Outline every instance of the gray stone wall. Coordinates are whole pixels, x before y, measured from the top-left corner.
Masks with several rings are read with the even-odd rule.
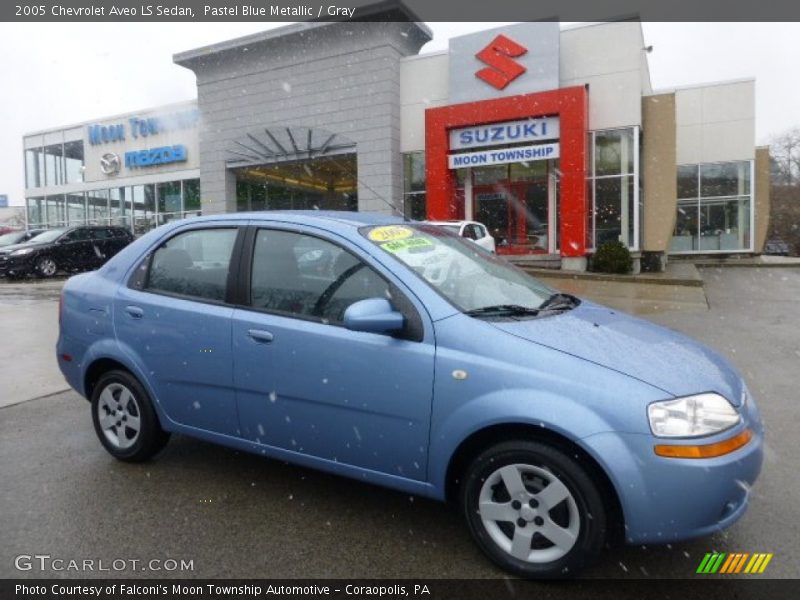
[[[177,55],[174,61],[196,72],[201,119],[199,132],[201,185],[205,214],[236,211],[235,176],[226,166],[227,150],[248,133],[263,134],[263,128],[300,126],[325,129],[345,136],[357,143],[357,157],[359,210],[392,212],[386,202],[402,207],[402,166],[400,148],[400,58],[415,53],[429,37],[428,30],[414,23],[390,22],[386,23],[332,23],[290,26],[278,32],[268,32]]]

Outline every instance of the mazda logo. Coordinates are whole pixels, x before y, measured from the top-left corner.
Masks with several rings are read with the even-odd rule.
[[[112,175],[116,174],[120,171],[121,165],[120,157],[114,153],[105,153],[100,160],[100,165],[102,172],[106,175]]]

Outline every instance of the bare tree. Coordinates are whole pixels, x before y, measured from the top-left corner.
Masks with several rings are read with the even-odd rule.
[[[770,153],[772,160],[772,181],[773,185],[789,186],[793,187],[800,186],[800,127],[794,127],[778,135],[774,136],[770,142]]]

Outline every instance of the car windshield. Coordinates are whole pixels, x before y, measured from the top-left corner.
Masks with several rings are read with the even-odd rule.
[[[488,308],[513,309],[516,314],[526,309],[536,310],[555,294],[553,290],[505,261],[480,249],[473,243],[453,234],[444,227],[425,224],[404,225],[365,227],[360,230],[363,236],[387,253],[409,267],[454,305],[464,312],[479,314]]]
[[[460,229],[459,225],[437,225],[440,227],[453,233],[458,234]]]
[[[24,238],[25,232],[20,232],[12,232],[0,235],[0,247],[11,245],[18,243]]]
[[[61,236],[66,230],[64,229],[52,229],[41,233],[30,240],[30,242],[43,243],[51,242],[55,240]]]

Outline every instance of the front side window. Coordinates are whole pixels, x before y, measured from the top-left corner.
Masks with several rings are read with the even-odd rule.
[[[51,229],[43,232],[31,239],[31,241],[35,241],[38,243],[49,243],[54,241],[59,238],[64,234],[65,230],[63,229]]]
[[[261,229],[256,236],[252,267],[250,304],[255,308],[282,313],[303,318],[317,319],[334,324],[341,324],[346,309],[357,301],[375,297],[390,298],[389,284],[371,268],[352,254],[339,246],[316,237],[291,232]]]
[[[232,252],[237,233],[237,228],[221,228],[215,229],[194,230],[177,235],[160,246],[153,255],[146,287],[149,290],[216,301],[224,301]]]

